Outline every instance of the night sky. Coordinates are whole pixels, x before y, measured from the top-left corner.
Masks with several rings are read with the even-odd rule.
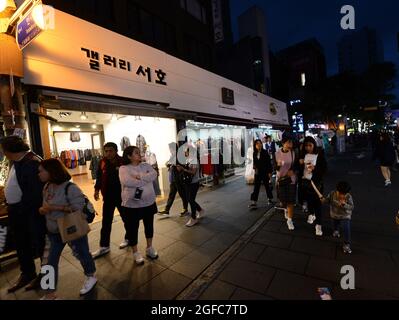
[[[266,16],[266,26],[269,39],[269,45],[273,53],[303,40],[314,37],[320,42],[324,49],[326,57],[328,76],[338,73],[337,44],[340,37],[352,31],[341,29],[340,24],[342,16],[340,12],[342,5],[354,5],[356,16],[356,29],[360,29],[365,26],[375,28],[383,42],[385,60],[395,62],[399,74],[399,51],[396,36],[399,31],[399,0],[360,0],[356,1],[350,0],[340,1],[332,0],[230,0],[233,30],[235,40],[238,40],[238,25],[237,20],[238,16],[253,5],[257,5],[262,8]],[[395,93],[399,102],[399,76],[397,77]]]

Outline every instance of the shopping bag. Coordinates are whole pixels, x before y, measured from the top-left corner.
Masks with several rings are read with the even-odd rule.
[[[85,236],[89,233],[90,229],[88,222],[87,222],[85,214],[81,211],[76,211],[74,212],[67,213],[62,217],[57,219],[57,223],[62,240],[64,243],[76,240]]]

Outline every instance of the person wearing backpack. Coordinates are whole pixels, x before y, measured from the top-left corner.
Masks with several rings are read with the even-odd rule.
[[[55,289],[48,291],[42,300],[53,300],[57,298],[56,292],[56,288],[58,280],[58,263],[65,245],[62,240],[58,226],[57,219],[64,217],[68,212],[79,211],[85,212],[86,200],[85,196],[77,185],[70,182],[71,177],[64,165],[57,159],[49,159],[41,162],[39,169],[39,177],[42,182],[46,184],[43,191],[43,205],[38,211],[46,217],[46,221],[48,232],[48,236],[51,244],[48,259],[48,265],[53,267],[55,272]],[[90,292],[95,286],[97,282],[95,275],[96,269],[95,264],[89,249],[88,238],[86,235],[78,239],[68,243],[72,250],[75,256],[80,262],[83,268],[86,277],[82,288],[79,295],[84,295]]]
[[[44,217],[39,214],[39,209],[42,203],[42,196],[43,184],[38,177],[38,168],[41,160],[37,155],[30,151],[29,147],[20,137],[14,136],[9,136],[2,139],[0,143],[3,154],[9,160],[11,164],[4,190],[8,213],[9,225],[13,231],[18,260],[20,267],[21,273],[17,281],[8,289],[8,293],[12,293],[24,287],[26,291],[37,289],[40,285],[41,275],[36,273],[35,258],[40,257],[43,264],[44,258],[44,254],[46,230],[46,223]]]

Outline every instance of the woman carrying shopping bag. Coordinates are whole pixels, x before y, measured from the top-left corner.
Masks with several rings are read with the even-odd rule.
[[[87,234],[89,230],[83,212],[85,205],[85,196],[77,185],[70,182],[71,177],[64,165],[57,159],[42,160],[39,170],[39,179],[46,184],[43,191],[43,205],[38,211],[43,215],[45,215],[48,232],[48,236],[51,244],[49,252],[48,265],[54,268],[55,274],[55,288],[48,291],[48,293],[41,300],[53,300],[57,298],[56,291],[58,276],[58,265],[63,250],[66,245],[64,235],[73,233],[72,231],[80,230],[83,231],[86,227],[86,232],[81,233],[79,238],[67,242],[71,248],[75,257],[79,260],[84,270],[86,278],[79,295],[85,295],[93,289],[97,282],[95,275],[96,267],[90,252],[89,247]],[[75,226],[66,232],[62,228],[67,219],[68,214],[78,215],[80,213],[82,219]]]

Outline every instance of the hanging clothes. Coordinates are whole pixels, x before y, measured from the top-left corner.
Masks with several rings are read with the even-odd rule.
[[[120,144],[121,146],[121,150],[124,151],[127,147],[131,146],[130,140],[129,138],[125,136],[126,137],[123,137]],[[145,141],[144,142],[145,144]]]
[[[140,150],[140,154],[144,157],[145,155],[145,147],[147,144],[145,138],[141,135],[139,134],[136,139],[136,145],[139,149]]]

